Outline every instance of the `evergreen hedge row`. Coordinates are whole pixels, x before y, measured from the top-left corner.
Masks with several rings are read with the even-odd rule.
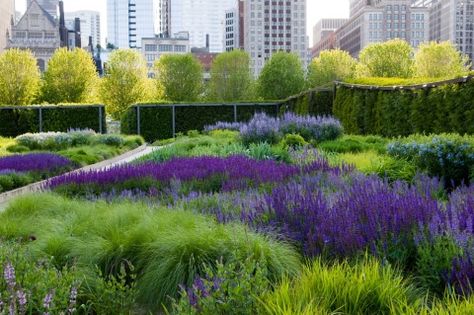
[[[22,134],[30,132],[40,132],[57,131],[64,132],[70,129],[91,129],[97,132],[106,133],[106,120],[105,109],[103,105],[73,105],[59,106],[52,105],[50,106],[24,106],[4,107],[0,106],[0,136],[9,137],[15,137]]]
[[[275,103],[241,103],[243,104],[177,104],[173,105],[169,104],[163,105],[158,104],[154,105],[142,104],[131,106],[123,116],[121,120],[121,132],[124,134],[139,134],[144,137],[146,141],[151,142],[160,139],[165,139],[173,137],[177,133],[185,133],[190,130],[197,130],[202,131],[206,125],[214,124],[220,121],[232,122],[236,121],[241,122],[248,121],[256,112],[264,112],[272,116],[277,116],[279,112],[279,104]],[[173,131],[173,108],[174,110],[175,123]],[[234,105],[236,108],[236,117],[234,117]]]
[[[346,133],[355,134],[375,134],[389,137],[406,136],[416,133],[447,133],[452,132],[474,134],[474,83],[471,79],[466,82],[461,82],[432,87],[427,86],[415,89],[385,89],[352,87],[348,85],[338,85],[333,110],[335,116],[341,120]]]
[[[333,115],[332,104],[333,106],[334,90],[332,89],[313,89],[304,92],[298,95],[290,97],[281,104],[281,112],[290,111],[302,115],[311,115],[315,116],[328,115]]]

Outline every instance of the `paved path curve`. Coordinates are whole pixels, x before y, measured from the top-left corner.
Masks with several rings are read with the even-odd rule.
[[[69,173],[73,173],[82,171],[97,170],[110,168],[119,165],[131,162],[158,149],[158,147],[152,147],[145,145],[143,145],[133,150],[108,160],[107,160],[91,165],[75,170]],[[43,180],[17,189],[0,194],[0,213],[4,210],[12,199],[19,196],[31,193],[43,191],[43,187],[47,180]]]

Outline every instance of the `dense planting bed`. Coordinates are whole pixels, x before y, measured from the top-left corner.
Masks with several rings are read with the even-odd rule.
[[[302,117],[287,115],[279,119],[257,114],[248,124],[220,124],[207,127],[205,135],[195,132],[157,143],[168,145],[133,163],[104,170],[60,176],[47,182],[52,193],[24,197],[15,201],[0,217],[0,268],[29,277],[0,281],[1,296],[12,296],[12,292],[29,292],[27,307],[34,313],[63,311],[73,305],[81,313],[101,314],[163,312],[175,314],[469,314],[474,307],[472,288],[474,281],[474,185],[474,144],[472,137],[447,134],[393,139],[344,135],[338,121],[328,117]],[[22,295],[14,293],[14,303],[20,308]],[[34,286],[32,277],[45,284],[41,289]],[[52,303],[45,306],[43,300],[49,293]],[[20,257],[9,255],[12,251],[21,252]]]
[[[144,142],[140,137],[126,137],[115,135],[99,135],[92,131],[72,131],[67,133],[49,133],[27,134],[11,139],[2,138],[0,149],[6,156],[0,155],[0,193],[24,186],[31,183],[64,173],[83,166],[96,163],[137,147]]]

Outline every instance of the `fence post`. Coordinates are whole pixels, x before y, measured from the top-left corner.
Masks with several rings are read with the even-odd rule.
[[[137,105],[136,107],[137,111],[137,134],[140,135],[141,135],[141,123],[140,110],[140,106]]]
[[[39,107],[39,113],[38,111],[39,117],[39,132],[43,132],[43,122],[42,111],[42,107]]]
[[[234,122],[236,123],[238,122],[237,111],[237,104],[235,104],[233,105],[234,109]]]
[[[103,110],[102,106],[100,106],[98,107],[99,111],[99,130],[100,134],[103,134],[103,121],[102,123],[103,115]]]
[[[173,139],[176,135],[176,118],[175,105],[172,105],[172,133]]]

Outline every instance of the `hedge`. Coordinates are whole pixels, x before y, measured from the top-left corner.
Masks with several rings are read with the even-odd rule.
[[[332,104],[333,106],[334,90],[332,89],[326,89],[318,88],[316,89],[308,90],[298,95],[290,97],[281,103],[281,112],[290,111],[302,115],[311,115],[315,116],[328,115],[333,115]]]
[[[279,104],[275,103],[242,103],[240,104],[167,104],[163,105],[157,104],[138,104],[129,108],[123,116],[121,120],[121,132],[124,134],[139,134],[144,137],[146,141],[151,142],[155,140],[171,138],[177,133],[184,133],[190,130],[198,130],[202,131],[206,125],[214,124],[219,121],[237,122],[248,121],[256,112],[264,112],[273,116],[277,116],[279,112]]]
[[[49,106],[0,106],[0,136],[9,137],[14,137],[29,132],[36,132],[59,131],[64,132],[70,129],[91,129],[101,133],[106,133],[106,119],[105,110],[103,105],[69,105],[65,106],[55,105]]]
[[[447,81],[447,84],[442,82],[414,87],[385,88],[361,86],[355,86],[348,84],[338,84],[333,110],[336,117],[340,119],[347,133],[356,134],[375,134],[389,137],[406,136],[416,133],[443,133],[454,132],[462,134],[474,134],[474,83],[471,77]]]

